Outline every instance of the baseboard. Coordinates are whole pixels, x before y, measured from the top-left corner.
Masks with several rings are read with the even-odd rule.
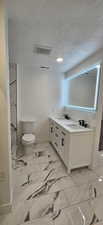
[[[0,215],[6,214],[10,212],[11,212],[12,208],[12,204],[10,203],[6,204],[0,205]]]

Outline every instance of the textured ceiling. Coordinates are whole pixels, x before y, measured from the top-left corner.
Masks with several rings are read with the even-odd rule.
[[[99,49],[103,47],[103,0],[7,0],[7,6],[9,21],[9,41],[10,57],[11,61],[15,61],[18,63],[35,65],[33,66],[38,67],[41,65],[49,66],[53,66],[59,68],[62,72],[70,69],[95,52]],[[50,56],[39,56],[33,53],[33,47],[38,44],[52,47],[52,52]],[[59,56],[64,56],[64,61],[62,65],[57,65],[55,59]]]

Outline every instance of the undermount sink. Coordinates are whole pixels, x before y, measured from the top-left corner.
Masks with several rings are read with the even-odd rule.
[[[64,118],[59,118],[57,119],[62,121],[60,122],[62,122],[66,125],[70,125],[69,124],[71,125],[76,123],[75,122],[71,120],[68,120]]]
[[[62,123],[63,120],[63,122],[67,119],[63,118],[57,118],[58,121],[59,119]]]
[[[74,129],[78,129],[76,130],[80,129],[84,129],[85,128],[81,126],[78,124],[79,123],[72,120],[68,120],[64,118],[61,117],[57,119],[62,120],[60,121],[64,123],[63,124],[69,128]]]
[[[67,124],[68,127],[75,129],[83,129],[85,127],[80,126],[77,124]]]
[[[67,121],[66,120],[65,125],[72,126],[77,126],[77,124],[76,124],[72,121]]]

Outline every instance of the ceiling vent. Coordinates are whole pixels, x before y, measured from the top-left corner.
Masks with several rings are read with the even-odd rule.
[[[48,66],[40,66],[40,69],[49,70],[51,68]]]
[[[52,51],[51,47],[39,45],[37,45],[36,47],[35,45],[33,52],[37,54],[50,55],[51,53],[51,49]]]

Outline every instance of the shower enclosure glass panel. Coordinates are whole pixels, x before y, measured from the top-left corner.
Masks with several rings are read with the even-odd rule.
[[[17,142],[16,144],[17,140],[17,65],[13,63],[11,64],[10,62],[9,67],[9,74],[10,78],[9,76],[10,93],[10,106],[11,122],[11,145],[12,153],[13,157],[16,157],[16,146]]]

